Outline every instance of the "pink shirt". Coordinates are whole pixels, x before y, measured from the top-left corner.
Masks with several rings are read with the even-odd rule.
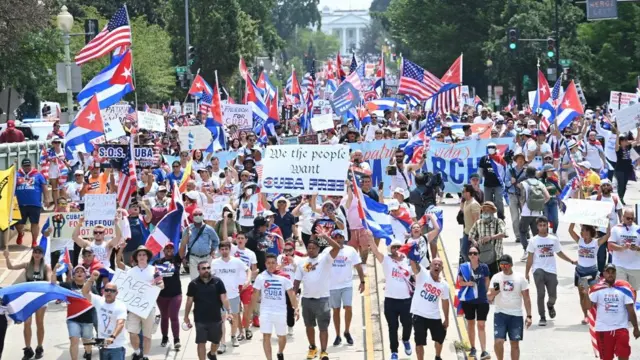
[[[354,230],[363,229],[364,227],[358,213],[358,199],[355,197],[353,197],[351,205],[349,209],[347,209],[347,221],[349,225],[350,230]],[[343,207],[346,203],[346,197],[342,202]]]

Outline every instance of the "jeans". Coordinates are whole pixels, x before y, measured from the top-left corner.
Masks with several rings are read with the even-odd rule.
[[[109,348],[101,349],[99,353],[100,357],[99,356],[100,360],[124,360],[125,358],[125,354],[126,352],[124,347],[120,347],[118,348]]]
[[[412,319],[410,311],[411,303],[411,298],[403,299],[386,298],[384,300],[384,314],[388,324],[389,332],[390,349],[392,353],[397,353],[399,344],[398,337],[398,331],[399,325],[401,322],[403,328],[402,335],[402,341],[405,342],[410,340],[412,325]]]
[[[504,214],[503,193],[503,189],[501,186],[497,187],[490,187],[484,186],[484,201],[492,201],[497,208],[497,215],[500,219],[504,219]]]
[[[552,273],[547,272],[541,269],[536,269],[533,274],[534,279],[537,292],[537,302],[538,312],[541,318],[545,318],[545,290],[548,292],[549,296],[547,303],[548,307],[554,306],[557,298],[557,288],[558,282],[557,275]]]
[[[553,233],[557,233],[559,217],[558,212],[558,202],[556,198],[552,197],[545,205],[544,214],[552,225]]]
[[[182,294],[171,297],[165,297],[159,296],[157,300],[158,309],[160,310],[161,320],[161,324],[160,322],[162,336],[167,338],[168,334],[169,319],[171,322],[171,327],[173,338],[175,339],[180,337],[180,326],[179,315],[182,297]]]
[[[509,207],[511,218],[513,232],[516,239],[520,238],[519,237],[519,227],[521,212],[519,201],[519,197],[515,194],[509,193]]]
[[[0,315],[0,358],[1,360],[2,356],[4,345],[7,328],[8,323],[5,315]]]
[[[463,262],[468,262],[469,260],[468,255],[469,247],[470,249],[469,239],[468,235],[463,233],[463,235],[461,239],[460,240],[460,255],[463,260]]]
[[[530,228],[533,236],[536,236],[538,232],[536,221],[538,216],[524,216],[520,218],[519,231],[521,244],[523,247],[524,251],[526,251],[528,244],[527,235]]]
[[[624,201],[624,196],[626,192],[627,185],[630,179],[630,175],[625,171],[615,171],[615,175],[617,182],[617,187],[618,195],[623,204],[625,204]]]

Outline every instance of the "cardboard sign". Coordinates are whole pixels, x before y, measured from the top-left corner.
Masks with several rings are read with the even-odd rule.
[[[69,213],[54,213],[50,215],[50,224],[52,231],[50,238],[53,242],[71,239],[73,231],[77,225],[81,216],[83,216],[83,212],[71,212]],[[92,228],[99,224],[105,226],[105,238],[112,238],[115,234],[115,224],[113,218],[109,220],[93,221],[86,220],[80,230],[80,236],[84,238],[93,238]]]
[[[312,129],[316,132],[334,128],[334,125],[333,118],[332,114],[324,114],[326,115],[321,115],[315,116],[311,118],[311,123]]]
[[[116,203],[116,194],[87,194],[84,198],[85,202],[84,215],[86,221],[95,221],[112,220],[115,218],[117,206]]]
[[[218,195],[213,197],[213,203],[204,204],[203,208],[203,212],[204,220],[218,221],[222,219],[222,212],[224,205],[229,204],[230,196]]]
[[[350,162],[349,153],[349,147],[345,145],[279,145],[267,147],[264,152],[262,161],[263,165],[263,178],[261,192],[268,193],[310,194],[316,193],[322,195],[344,195],[346,190],[345,183]]]
[[[152,131],[163,132],[164,134],[166,128],[164,118],[164,116],[155,114],[150,112],[144,112],[138,111],[137,113],[138,123],[138,127],[142,129],[146,129]]]
[[[615,115],[617,127],[619,132],[624,133],[631,131],[635,129],[640,126],[640,104],[635,104],[618,111],[616,111]]]
[[[161,289],[144,279],[140,278],[139,271],[123,271],[117,268],[111,282],[115,284],[118,290],[117,299],[125,303],[127,310],[145,319],[149,316],[151,310],[155,308],[156,301]]]
[[[305,135],[300,135],[298,138],[298,143],[301,144],[319,144],[319,138],[318,134],[309,134]]]
[[[594,200],[571,199],[567,199],[565,203],[567,207],[566,212],[562,218],[562,222],[590,225],[598,227],[607,227],[609,223],[609,219],[612,209],[613,203],[605,202]]]
[[[253,113],[250,105],[238,104],[227,104],[222,107],[223,126],[224,125],[227,127],[234,125],[238,127],[238,129],[247,129],[252,128],[253,122]]]
[[[196,126],[188,126],[178,127],[180,145],[182,150],[204,149],[208,148],[212,141],[212,137],[211,132],[202,125],[198,125]]]
[[[105,130],[105,136],[107,141],[113,140],[126,135],[126,134],[122,125],[129,111],[130,107],[128,104],[116,104],[101,110],[101,115],[103,119]]]
[[[609,105],[609,109],[615,112],[631,106],[638,102],[638,95],[634,93],[630,93],[617,91],[611,91],[610,94]]]

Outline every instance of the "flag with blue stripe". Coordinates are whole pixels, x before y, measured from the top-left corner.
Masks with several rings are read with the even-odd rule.
[[[26,282],[13,285],[0,289],[0,296],[7,315],[13,320],[17,322],[24,322],[33,315],[36,311],[50,302],[58,300],[63,301],[67,301],[71,298],[80,299],[84,299],[83,295],[78,293],[44,281],[37,281],[35,282]]]
[[[388,209],[387,205],[379,203],[364,194],[363,196],[365,203],[364,209],[366,217],[366,222],[367,226],[375,238],[384,239],[387,246],[390,244],[394,236],[391,224],[391,219],[388,213]]]
[[[131,69],[132,56],[130,50],[128,50],[120,56],[113,56],[112,62],[90,81],[77,95],[77,99],[81,106],[85,107],[93,95],[96,94],[98,100],[100,109],[104,109],[119,102],[128,93],[134,90],[131,74]]]

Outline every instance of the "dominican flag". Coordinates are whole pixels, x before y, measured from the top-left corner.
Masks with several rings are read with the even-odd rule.
[[[77,100],[82,107],[87,107],[91,99],[95,96],[99,104],[99,108],[103,109],[119,102],[128,93],[134,91],[134,87],[132,79],[132,58],[131,51],[127,50],[125,53],[119,56],[113,56],[112,62],[105,68],[84,87],[77,96]]]
[[[71,299],[80,299],[88,302],[81,294],[44,281],[38,281],[36,282],[26,282],[13,285],[0,289],[0,296],[7,315],[16,322],[23,322],[34,314],[37,310],[53,301],[68,301]]]
[[[181,233],[181,223],[184,210],[182,206],[178,205],[177,209],[169,212],[162,218],[148,238],[145,245],[154,255],[158,255],[168,243],[172,242],[177,247],[179,244]]]
[[[561,131],[572,123],[573,120],[584,114],[583,108],[578,96],[575,84],[572,79],[558,107],[556,118],[555,120],[559,130]]]
[[[76,152],[88,153],[92,153],[95,148],[94,144],[98,143],[103,141],[105,133],[103,120],[100,112],[100,108],[97,94],[95,94],[82,110],[78,113],[65,136],[65,155],[67,159],[73,159]]]

